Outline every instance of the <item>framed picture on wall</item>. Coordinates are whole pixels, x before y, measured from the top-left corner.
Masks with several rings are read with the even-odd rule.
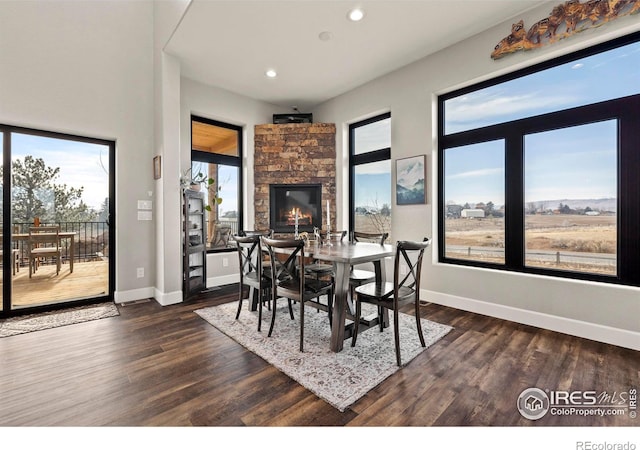
[[[426,204],[426,199],[425,180],[426,176],[426,155],[420,155],[396,160],[396,205]]]
[[[162,156],[158,155],[153,158],[153,175],[156,180],[161,178],[161,157]]]

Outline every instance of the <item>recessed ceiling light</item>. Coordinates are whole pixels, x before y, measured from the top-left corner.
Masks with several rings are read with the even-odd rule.
[[[348,13],[348,16],[349,20],[356,22],[362,20],[364,17],[364,12],[363,10],[359,8],[355,8]]]
[[[332,33],[328,31],[324,31],[320,33],[319,32],[318,38],[322,41],[329,41],[332,37]]]
[[[277,72],[275,70],[271,69],[270,69],[265,72],[265,75],[270,78],[275,78],[277,76]]]

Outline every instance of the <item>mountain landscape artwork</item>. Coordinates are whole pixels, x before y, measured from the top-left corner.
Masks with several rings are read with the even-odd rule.
[[[425,155],[421,155],[412,157],[396,160],[396,203],[399,205],[420,204],[424,204],[426,200],[425,191]]]

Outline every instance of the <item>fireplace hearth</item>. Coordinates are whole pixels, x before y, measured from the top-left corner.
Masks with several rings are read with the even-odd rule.
[[[298,216],[298,232],[312,232],[315,227],[322,228],[322,204],[321,200],[322,188],[321,184],[271,184],[269,189],[270,219],[270,223],[269,227],[278,233],[294,233],[296,212]]]

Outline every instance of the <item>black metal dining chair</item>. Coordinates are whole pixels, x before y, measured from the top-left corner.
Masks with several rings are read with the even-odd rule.
[[[350,295],[352,300],[354,297],[354,289],[363,284],[375,281],[375,272],[370,270],[357,269],[352,266],[350,271],[349,278]],[[389,234],[384,232],[380,233],[376,233],[360,232],[354,231],[353,236],[353,242],[366,242],[377,243],[383,246]]]
[[[236,316],[236,321],[239,318],[244,298],[244,286],[248,286],[256,290],[257,294],[258,312],[258,323],[257,330],[261,332],[262,314],[263,305],[266,301],[270,308],[271,280],[268,272],[263,269],[263,251],[260,235],[248,236],[242,236],[234,235],[233,238],[237,246],[239,261],[240,273],[239,296],[239,301]]]
[[[263,237],[262,241],[269,254],[271,265],[271,282],[273,306],[271,322],[268,336],[271,336],[274,327],[276,314],[276,303],[278,298],[286,298],[288,302],[290,317],[294,320],[292,301],[298,302],[300,306],[300,340],[299,347],[300,351],[304,351],[304,316],[305,304],[309,304],[315,308],[327,312],[331,324],[332,312],[332,299],[334,290],[333,281],[311,278],[305,275],[305,259],[304,250],[305,244],[304,240],[286,239],[272,239]],[[327,305],[322,304],[318,298],[326,294],[329,300]],[[277,264],[278,254],[286,255],[286,259]]]
[[[351,347],[355,346],[358,334],[359,322],[361,315],[362,303],[369,303],[378,306],[378,317],[381,333],[383,329],[383,308],[393,311],[393,322],[395,346],[397,365],[401,367],[401,359],[399,329],[399,307],[408,303],[414,303],[414,308],[418,334],[422,347],[426,347],[420,321],[419,298],[422,260],[425,250],[432,242],[426,237],[422,242],[404,241],[398,241],[396,245],[396,252],[394,262],[394,283],[378,281],[365,284],[355,288],[355,296],[356,310]],[[406,264],[407,274],[400,278],[400,265]]]
[[[333,265],[314,260],[313,262],[305,266],[306,273],[313,276],[319,281],[321,278],[334,277],[334,269]],[[323,245],[331,243],[337,243],[343,241],[347,234],[346,230],[338,231],[326,233],[320,233],[321,240],[319,243]]]

